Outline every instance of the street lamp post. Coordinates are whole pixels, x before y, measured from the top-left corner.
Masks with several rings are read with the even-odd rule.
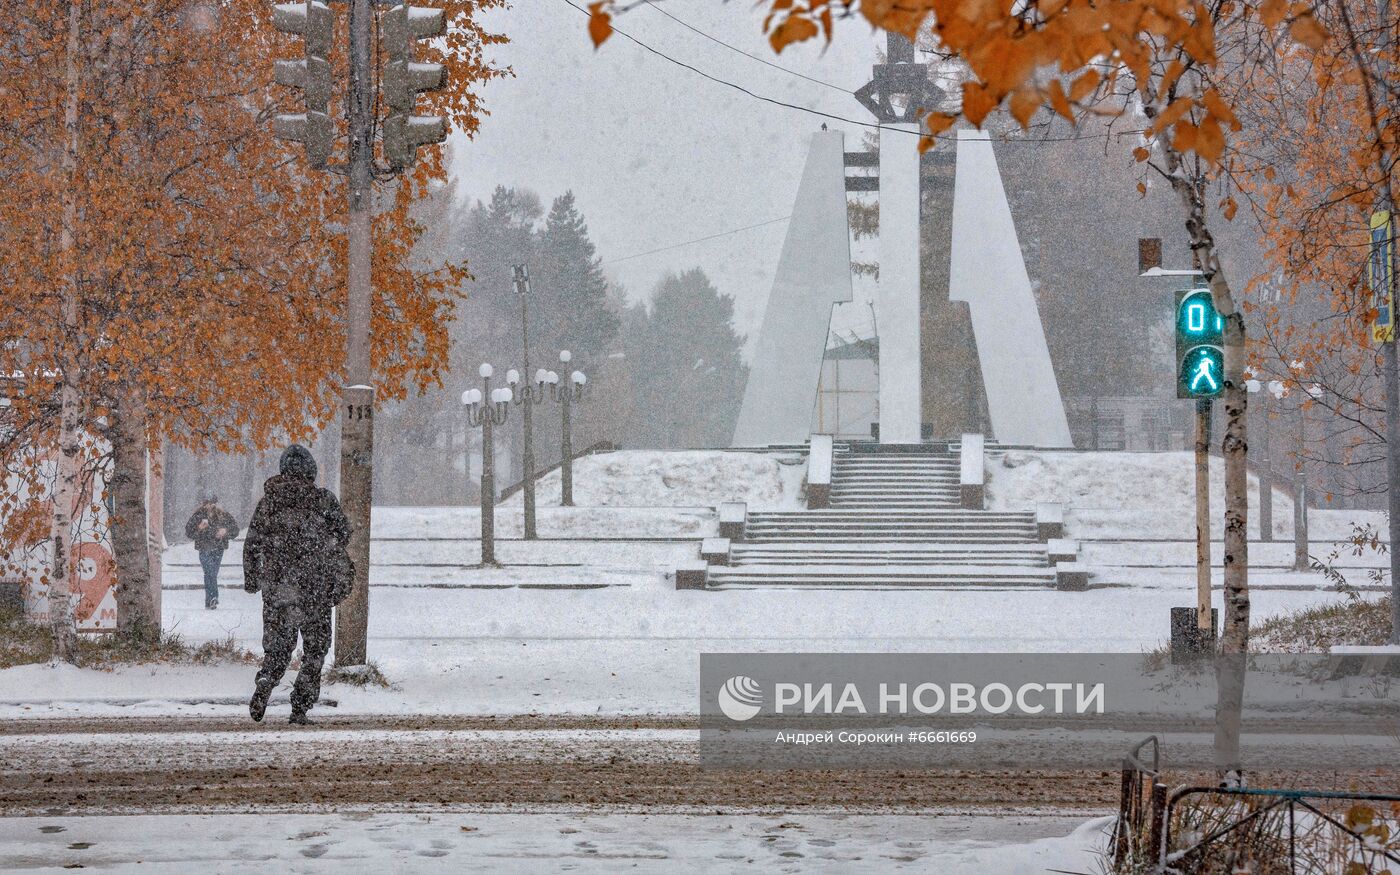
[[[535,373],[535,383],[520,385],[520,373],[513,368],[507,372],[507,381],[514,394],[514,403],[521,406],[524,450],[522,467],[524,500],[524,537],[528,540],[537,539],[532,422],[532,409],[549,395],[546,389],[547,377],[552,373],[540,367]],[[528,352],[525,365],[528,374]]]
[[[1308,551],[1309,541],[1308,483],[1305,465],[1307,432],[1306,399],[1300,397],[1298,407],[1298,449],[1295,469],[1295,571],[1310,571],[1311,563]],[[1319,399],[1323,391],[1317,383],[1304,386],[1305,393],[1314,400]]]
[[[525,540],[537,539],[532,416],[532,407],[544,398],[544,392],[542,384],[534,395],[527,386],[522,397],[517,397],[515,401],[523,405],[522,414],[522,470]],[[530,371],[530,360],[528,318],[528,303],[530,288],[528,266],[522,264],[513,266],[513,282],[520,301],[522,340],[523,370],[527,375]],[[517,372],[511,371],[518,378]]]
[[[503,425],[507,419],[512,395],[511,388],[490,389],[493,367],[484,362],[478,370],[484,384],[482,388],[465,390],[461,397],[468,426],[482,428],[482,462],[480,488],[481,532],[481,563],[485,566],[497,566],[494,548],[494,507],[495,499],[493,445],[493,427]]]
[[[574,402],[581,400],[587,377],[580,371],[576,370],[571,373],[569,383],[561,387],[556,373],[550,372],[549,386],[553,398],[561,404],[562,418],[561,443],[561,506],[568,507],[573,506],[572,478],[573,470],[572,466],[573,456],[571,429],[571,407]],[[562,365],[567,365],[571,360],[571,354],[568,349],[560,352],[559,358]]]
[[[1247,391],[1258,396],[1258,407],[1262,421],[1261,427],[1257,431],[1259,452],[1256,460],[1259,484],[1259,515],[1260,541],[1272,542],[1272,513],[1273,481],[1272,456],[1270,444],[1269,403],[1271,397],[1276,400],[1283,397],[1284,387],[1280,381],[1270,381],[1266,383],[1252,377],[1245,382]]]

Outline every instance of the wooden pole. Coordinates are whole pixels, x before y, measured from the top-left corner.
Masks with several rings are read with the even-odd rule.
[[[1210,512],[1209,475],[1209,453],[1211,402],[1207,399],[1200,399],[1196,403],[1195,431],[1196,547],[1197,557],[1197,628],[1202,631],[1213,630],[1211,619]]]

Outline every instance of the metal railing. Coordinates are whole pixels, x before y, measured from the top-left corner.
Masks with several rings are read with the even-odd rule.
[[[1159,857],[1160,872],[1194,872],[1193,859],[1198,860],[1217,843],[1235,835],[1251,824],[1260,823],[1271,812],[1285,809],[1287,814],[1288,873],[1298,873],[1298,812],[1300,808],[1327,823],[1357,844],[1360,851],[1372,857],[1372,862],[1382,861],[1400,863],[1400,848],[1381,846],[1370,836],[1345,823],[1315,804],[1324,800],[1358,803],[1366,802],[1400,804],[1400,795],[1327,791],[1201,787],[1183,787],[1172,793],[1166,806],[1165,829]],[[1258,801],[1248,813],[1218,827],[1184,847],[1170,851],[1172,814],[1182,800],[1206,794]],[[1368,866],[1357,871],[1378,871]],[[1301,871],[1317,871],[1311,868]]]
[[[573,454],[573,459],[577,460],[593,454],[618,451],[619,447],[616,443],[606,440],[601,440]],[[497,505],[514,494],[523,490],[526,481],[522,479],[502,489],[497,497]],[[551,464],[536,470],[534,478],[537,482],[546,475],[562,467],[563,460],[561,459]]]
[[[1121,774],[1120,806],[1111,841],[1114,871],[1122,871],[1125,864],[1143,862],[1158,857],[1157,849],[1161,847],[1163,813],[1165,809],[1166,787],[1157,781],[1160,771],[1160,742],[1156,736],[1148,736],[1136,745],[1123,760]],[[1151,745],[1150,766],[1143,758],[1143,749]]]
[[[1370,864],[1400,864],[1400,846],[1388,834],[1392,825],[1385,822],[1400,810],[1400,795],[1363,792],[1185,786],[1170,792],[1161,779],[1160,740],[1152,735],[1135,745],[1122,762],[1120,804],[1109,847],[1113,872],[1173,875],[1214,871],[1210,854],[1267,853],[1270,872],[1297,874],[1318,870],[1317,853],[1361,857],[1359,872],[1383,871]],[[1221,804],[1202,804],[1194,810],[1205,815],[1196,823],[1184,823],[1185,801],[1214,796]],[[1346,813],[1328,812],[1327,804],[1348,803]],[[1319,847],[1315,840],[1320,827],[1329,832]],[[1313,841],[1300,850],[1300,835]],[[1277,825],[1267,822],[1272,813],[1281,817]],[[1370,803],[1369,811],[1355,808]],[[1400,871],[1400,867],[1389,866],[1388,871]]]

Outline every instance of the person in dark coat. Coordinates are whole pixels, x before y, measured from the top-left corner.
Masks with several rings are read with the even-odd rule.
[[[203,496],[200,505],[189,519],[185,528],[185,535],[192,539],[199,556],[204,578],[207,609],[217,609],[219,600],[218,577],[223,555],[229,544],[239,534],[239,528],[234,517],[218,505],[216,495],[209,493]]]
[[[351,528],[336,498],[330,491],[316,486],[317,466],[309,450],[294,444],[282,453],[278,475],[268,479],[248,529],[244,547],[245,590],[263,593],[264,657],[250,704],[251,719],[261,722],[271,693],[287,670],[300,636],[303,652],[301,666],[293,686],[291,723],[308,724],[307,712],[319,698],[322,667],[331,641],[332,608],[348,595],[354,572],[347,551]]]

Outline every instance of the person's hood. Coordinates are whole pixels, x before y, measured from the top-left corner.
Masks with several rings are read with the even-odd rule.
[[[279,474],[266,480],[264,486],[264,497],[271,505],[270,511],[274,513],[285,509],[297,507],[313,508],[319,505],[321,489],[304,477],[285,474]]]
[[[281,455],[279,465],[280,474],[301,478],[314,483],[318,472],[318,468],[313,456],[307,448],[298,444],[293,444],[285,449]]]

